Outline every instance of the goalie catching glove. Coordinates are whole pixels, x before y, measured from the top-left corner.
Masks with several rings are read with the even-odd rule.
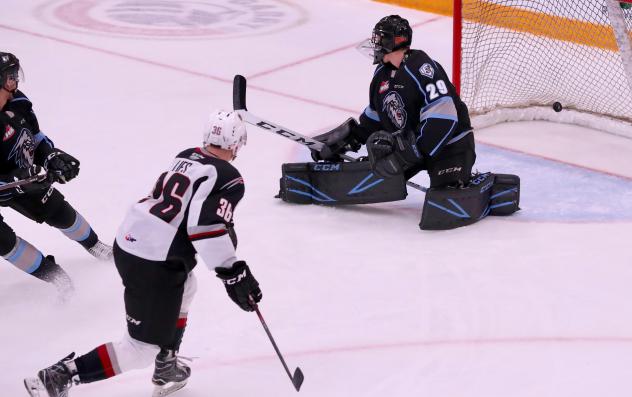
[[[370,135],[367,141],[367,150],[371,167],[376,174],[384,178],[402,175],[405,171],[422,162],[423,158],[416,147],[414,133],[411,131],[400,130],[393,133],[385,131],[377,131]]]
[[[48,154],[43,165],[47,169],[49,176],[50,182],[57,182],[63,184],[73,179],[78,175],[79,171],[80,162],[74,157],[57,148],[54,148],[51,153]]]
[[[223,282],[230,298],[242,309],[246,311],[254,311],[254,306],[250,301],[251,297],[256,304],[262,299],[262,293],[259,287],[259,284],[252,274],[246,262],[242,261],[236,261],[231,268],[227,268],[219,267],[215,268],[217,275]]]

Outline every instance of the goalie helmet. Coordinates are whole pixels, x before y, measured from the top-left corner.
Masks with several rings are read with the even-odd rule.
[[[374,64],[381,63],[385,54],[410,46],[412,42],[412,30],[407,20],[397,15],[391,15],[381,19],[374,27],[371,41],[373,48]]]
[[[241,147],[246,144],[247,138],[247,134],[245,125],[240,115],[233,111],[229,112],[220,110],[216,110],[211,112],[204,136],[203,142],[204,146],[211,145],[222,149],[231,150],[234,159]]]
[[[21,75],[21,69],[20,64],[18,58],[14,55],[10,53],[0,52],[0,87],[4,87],[6,81],[10,79],[19,82]]]

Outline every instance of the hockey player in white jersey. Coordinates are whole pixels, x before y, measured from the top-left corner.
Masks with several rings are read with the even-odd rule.
[[[246,129],[239,116],[233,112],[216,111],[212,113],[204,137],[203,147],[188,149],[180,153],[165,172],[160,175],[150,195],[132,206],[118,230],[114,247],[114,260],[125,287],[125,302],[128,333],[123,339],[116,342],[103,344],[86,354],[76,358],[73,353],[50,367],[40,370],[36,377],[25,379],[25,386],[31,396],[65,397],[73,384],[88,383],[106,379],[129,370],[143,368],[155,361],[155,369],[153,374],[154,396],[164,396],[184,387],[192,371],[177,355],[187,321],[187,312],[196,289],[196,280],[192,271],[196,264],[196,253],[223,282],[230,298],[245,311],[252,311],[263,295],[246,262],[236,259],[236,237],[233,231],[233,214],[244,193],[244,182],[238,170],[230,164],[246,141]]]

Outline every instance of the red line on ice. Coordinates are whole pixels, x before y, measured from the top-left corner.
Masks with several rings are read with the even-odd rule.
[[[360,43],[353,43],[348,45],[347,45],[318,54],[283,65],[267,70],[253,74],[248,76],[248,80],[250,80],[286,69],[312,61],[340,52],[350,49],[354,48]],[[437,16],[426,20],[412,25],[412,28],[416,28],[436,21],[440,19],[447,18],[442,16]]]
[[[1,24],[0,29],[4,29],[37,37],[89,50],[163,68],[199,77],[210,79],[218,82],[232,84],[232,78],[224,78],[179,67],[113,51],[43,34]],[[310,104],[340,111],[349,114],[359,114],[358,109],[351,109],[294,95],[281,92],[270,89],[249,84],[249,90],[255,90],[282,97],[287,99],[291,99]],[[612,176],[623,178],[627,180],[632,180],[632,177],[601,170],[578,165],[565,161],[522,151],[498,145],[485,143],[487,145],[552,161],[577,167]],[[353,44],[302,60],[278,67],[276,70],[283,69],[340,51],[350,48]],[[439,16],[413,25],[415,27],[443,18]],[[263,72],[253,75],[257,77],[265,74],[269,72]]]
[[[568,165],[589,171],[603,174],[632,181],[632,177],[624,175],[618,174],[612,172],[590,167],[577,164],[571,162],[558,159],[550,157],[543,155],[530,153],[525,151],[504,146],[486,142],[481,140],[477,137],[476,143],[512,152],[535,157],[554,162],[561,164]]]
[[[509,338],[485,339],[461,339],[429,340],[413,341],[394,343],[372,344],[349,346],[332,347],[299,351],[287,353],[287,356],[304,356],[361,352],[366,351],[410,348],[463,347],[474,347],[508,345],[549,344],[632,344],[632,337],[519,337]],[[232,360],[218,360],[215,364],[224,365],[234,365],[250,362],[270,360],[276,359],[275,354],[248,357],[244,357]]]
[[[68,40],[9,26],[0,23],[0,28],[54,41],[72,46],[81,48],[134,61],[184,73],[195,76],[205,78],[224,83],[232,84],[233,78],[224,78],[206,73],[199,72],[168,64],[121,53]],[[327,103],[280,92],[279,91],[248,84],[248,90],[255,90],[303,102],[310,104],[354,114],[359,112],[357,110],[349,109]]]

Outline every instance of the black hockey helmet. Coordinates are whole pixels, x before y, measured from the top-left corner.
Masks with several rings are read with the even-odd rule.
[[[19,82],[21,69],[20,64],[18,58],[14,55],[10,53],[0,52],[0,88],[4,86],[6,81],[10,78]]]
[[[371,41],[373,46],[374,64],[381,63],[385,54],[410,46],[412,42],[412,30],[407,20],[397,15],[390,15],[381,19],[374,27]]]

